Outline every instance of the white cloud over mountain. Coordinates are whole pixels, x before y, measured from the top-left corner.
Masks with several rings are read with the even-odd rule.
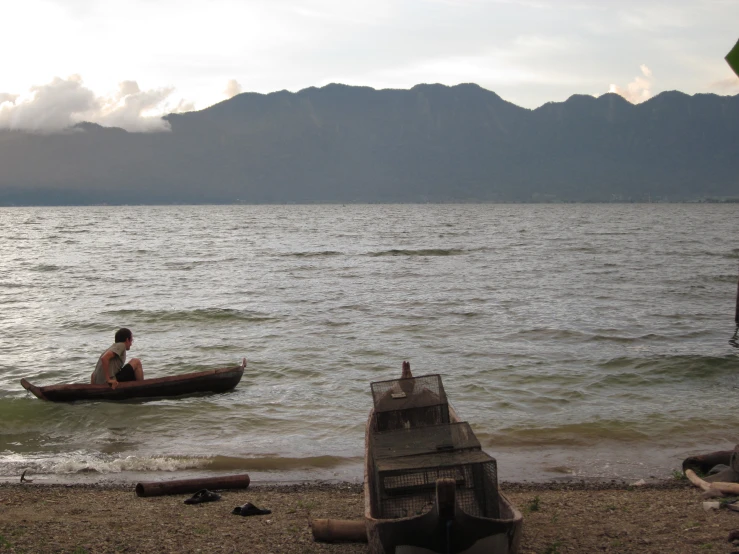
[[[26,94],[0,93],[0,128],[40,132],[52,132],[64,130],[80,122],[85,121],[122,128],[132,132],[160,132],[169,130],[169,125],[161,116],[167,113],[187,111],[193,109],[193,105],[182,100],[175,102],[171,99],[175,88],[167,87],[142,91],[136,81],[129,80],[120,82],[116,91],[109,95],[99,96],[85,86],[80,75],[73,75],[65,79],[56,77],[48,83],[31,87]]]
[[[234,79],[228,80],[228,82],[224,91],[224,95],[228,98],[232,98],[234,96],[241,93],[243,90],[242,86]]]
[[[624,87],[614,84],[610,84],[609,92],[616,93],[620,95],[632,103],[636,104],[649,99],[652,95],[651,91],[652,85],[652,72],[644,63],[640,67],[643,76],[637,76],[629,83]]]

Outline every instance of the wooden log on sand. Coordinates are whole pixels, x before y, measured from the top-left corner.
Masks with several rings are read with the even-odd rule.
[[[717,482],[712,482],[710,483],[698,477],[694,471],[689,469],[684,472],[686,476],[691,482],[691,483],[705,491],[718,491],[725,495],[739,495],[739,483]]]
[[[311,527],[313,535],[315,541],[332,543],[337,542],[367,542],[366,524],[364,520],[315,519],[311,521]]]
[[[698,477],[696,473],[692,469],[688,469],[684,471],[685,475],[692,484],[700,488],[705,491],[706,491],[711,487],[711,483],[709,483]]]
[[[140,497],[144,497],[193,493],[203,489],[244,489],[248,487],[250,482],[249,474],[236,475],[208,478],[199,478],[182,480],[147,482],[142,482],[137,484],[135,488],[136,495]]]

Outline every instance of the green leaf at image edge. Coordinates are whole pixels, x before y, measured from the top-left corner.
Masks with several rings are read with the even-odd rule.
[[[734,72],[739,76],[739,40],[737,42],[730,52],[726,55],[725,59]]]

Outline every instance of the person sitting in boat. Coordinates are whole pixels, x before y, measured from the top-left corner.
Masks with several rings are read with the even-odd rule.
[[[91,384],[109,384],[114,390],[120,382],[144,380],[143,369],[140,359],[135,358],[126,363],[126,352],[131,348],[133,341],[133,335],[129,328],[121,328],[115,334],[115,343],[101,355],[91,376]]]

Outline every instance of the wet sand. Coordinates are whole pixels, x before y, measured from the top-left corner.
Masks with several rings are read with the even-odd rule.
[[[363,494],[360,484],[251,485],[246,491],[222,491],[221,501],[196,505],[184,505],[185,495],[138,498],[133,492],[134,484],[84,484],[64,485],[0,483],[0,552],[110,553],[115,552],[191,552],[310,553],[315,552],[366,553],[366,544],[326,544],[314,542],[309,525],[313,518],[359,519],[363,514]],[[520,554],[548,554],[604,552],[685,553],[727,553],[735,551],[727,540],[729,531],[739,527],[739,513],[724,510],[705,512],[700,492],[683,480],[668,480],[635,487],[624,483],[502,483],[501,488],[524,515],[524,531]],[[271,515],[247,517],[231,515],[231,509],[248,501],[273,511]]]

